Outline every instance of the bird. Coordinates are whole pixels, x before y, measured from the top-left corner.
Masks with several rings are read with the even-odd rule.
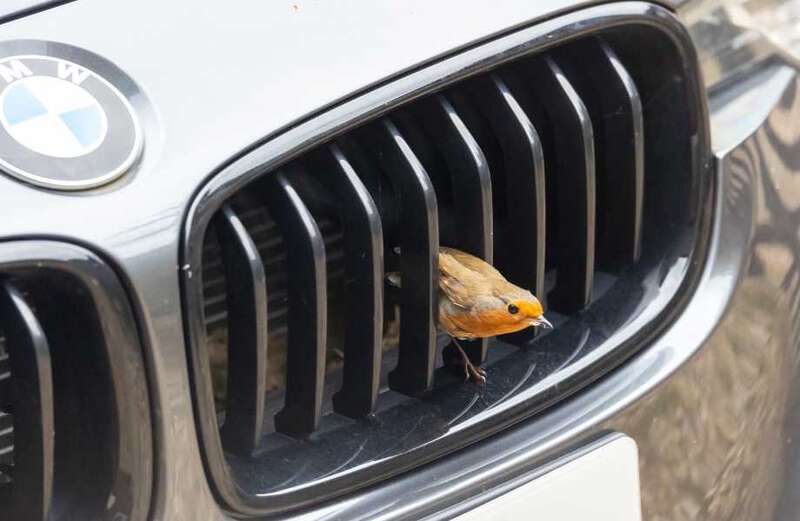
[[[439,286],[438,315],[438,327],[453,339],[454,344],[462,356],[466,377],[479,383],[486,383],[486,371],[471,362],[459,341],[485,338],[517,332],[530,327],[553,328],[552,324],[545,318],[542,304],[533,293],[508,281],[499,270],[481,258],[454,248],[440,247],[438,254]]]
[[[486,371],[471,362],[459,341],[486,338],[517,332],[530,327],[553,328],[552,324],[545,318],[542,304],[532,292],[509,282],[499,270],[481,258],[454,248],[441,246],[438,252],[439,291],[438,296],[438,330],[451,338],[462,357],[466,378],[481,384],[486,383]],[[387,275],[387,279],[391,285],[401,287],[400,275],[395,272]]]

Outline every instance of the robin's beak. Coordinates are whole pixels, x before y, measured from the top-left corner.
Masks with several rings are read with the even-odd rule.
[[[534,325],[538,327],[539,326],[541,326],[548,329],[553,329],[553,325],[543,316],[541,316],[534,320]]]

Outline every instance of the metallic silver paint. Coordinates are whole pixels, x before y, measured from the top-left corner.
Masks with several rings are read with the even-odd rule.
[[[693,0],[678,7],[678,14],[687,25],[698,49],[699,59],[707,87],[713,89],[752,73],[752,69],[771,57],[776,57],[796,67],[800,66],[800,3],[796,0]]]

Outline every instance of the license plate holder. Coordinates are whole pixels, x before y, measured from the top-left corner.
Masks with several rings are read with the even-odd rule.
[[[614,434],[567,455],[553,463],[551,470],[529,474],[517,480],[523,483],[454,518],[460,521],[522,521],[527,520],[592,521],[641,521],[641,509],[638,452],[636,442],[624,434]]]

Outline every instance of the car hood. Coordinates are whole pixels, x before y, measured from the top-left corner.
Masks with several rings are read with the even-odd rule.
[[[138,164],[123,179],[102,188],[79,193],[65,193],[37,189],[0,175],[0,206],[9,209],[5,232],[13,236],[37,235],[62,236],[93,245],[113,258],[127,258],[154,247],[176,248],[182,220],[194,194],[207,178],[241,153],[331,105],[421,65],[504,32],[592,3],[566,0],[499,0],[489,4],[467,5],[460,1],[344,2],[297,1],[182,4],[149,0],[129,4],[92,0],[81,0],[3,24],[4,40],[31,40],[62,43],[92,52],[118,67],[135,82],[131,100],[144,128],[144,151]]]

